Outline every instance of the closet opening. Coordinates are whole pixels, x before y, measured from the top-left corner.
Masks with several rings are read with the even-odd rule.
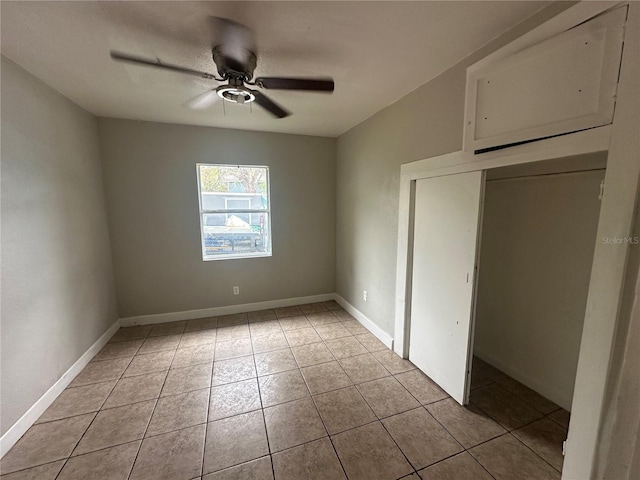
[[[607,158],[607,151],[490,169],[486,173],[472,341],[473,356],[471,373],[470,402],[479,407],[515,436],[535,450],[550,464],[561,471],[563,460],[563,443],[567,435],[592,266],[596,243],[607,239],[596,239]]]

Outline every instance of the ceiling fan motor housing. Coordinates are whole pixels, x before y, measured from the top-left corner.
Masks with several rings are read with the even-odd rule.
[[[224,79],[236,79],[248,82],[252,79],[254,71],[256,67],[257,61],[256,55],[252,52],[247,50],[243,51],[245,61],[241,62],[229,56],[223,54],[222,51],[221,46],[217,46],[212,49],[212,56],[217,68],[219,75]]]

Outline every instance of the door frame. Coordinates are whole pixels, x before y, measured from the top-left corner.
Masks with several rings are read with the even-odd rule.
[[[400,178],[394,343],[394,351],[403,358],[408,358],[410,317],[415,181],[422,178],[481,170],[598,152],[607,152],[607,171],[596,239],[606,237],[631,238],[640,176],[640,140],[637,135],[640,124],[640,94],[635,84],[640,74],[640,24],[640,5],[630,2],[617,96],[616,108],[612,124],[566,135],[476,155],[471,152],[459,151],[402,165]],[[629,243],[615,244],[596,241],[585,316],[563,472],[563,479],[579,478],[590,479],[595,475],[599,433],[605,411],[605,399],[627,268]],[[614,6],[607,2],[580,2],[471,67],[505,56],[574,26]]]

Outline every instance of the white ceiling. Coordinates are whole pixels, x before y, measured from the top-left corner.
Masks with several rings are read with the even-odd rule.
[[[9,2],[3,1],[1,7],[1,52],[94,115],[173,123],[328,136],[338,136],[431,79],[544,6],[549,2],[500,1],[324,2],[307,1],[213,2]],[[269,91],[268,95],[294,114],[290,117],[277,120],[256,106],[226,104],[226,116],[221,101],[202,112],[185,107],[187,100],[218,84],[193,77],[112,61],[108,53],[112,49],[215,73],[210,51],[207,17],[211,15],[231,18],[254,29],[258,40],[258,65],[255,76],[332,76],[337,84],[333,95],[298,92]]]

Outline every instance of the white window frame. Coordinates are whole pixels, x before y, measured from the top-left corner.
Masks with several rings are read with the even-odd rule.
[[[272,256],[271,221],[270,176],[269,167],[264,165],[238,165],[206,163],[196,163],[196,175],[198,196],[200,228],[201,248],[203,261],[255,258]],[[258,168],[262,168],[266,170],[266,186],[267,208],[230,209],[226,208],[222,209],[204,209],[202,203],[202,194],[200,174],[200,167],[217,167]],[[249,214],[250,220],[252,214],[266,214],[267,218],[266,233],[268,251],[264,252],[245,252],[228,254],[212,255],[206,255],[205,236],[205,229],[204,214],[224,214],[227,216],[233,214]],[[240,196],[249,196],[246,192]],[[225,207],[227,203],[225,198]]]

